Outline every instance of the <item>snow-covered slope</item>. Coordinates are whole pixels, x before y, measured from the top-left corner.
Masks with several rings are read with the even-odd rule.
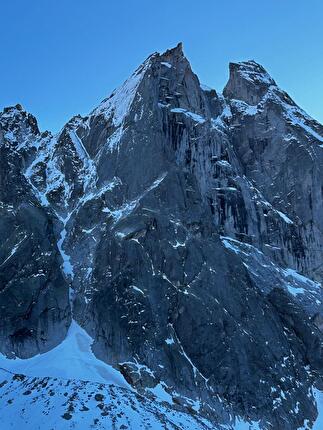
[[[77,380],[43,377],[26,377],[22,375],[14,375],[0,369],[0,388],[1,430],[68,430],[73,429],[132,430],[143,429],[166,430],[206,430],[215,428],[210,422],[190,414],[179,411],[166,404],[147,399],[127,389],[114,385],[109,385]]]
[[[48,430],[67,430],[76,428],[88,429],[93,428],[108,430],[121,429],[186,430],[227,429],[232,428],[236,430],[257,429],[256,425],[239,420],[232,426],[215,426],[207,420],[197,416],[193,408],[185,412],[173,402],[171,396],[159,389],[150,389],[150,398],[140,395],[126,382],[120,372],[95,357],[91,349],[92,338],[73,320],[66,338],[59,346],[47,352],[28,359],[8,359],[3,356],[0,357],[0,395],[1,429]]]
[[[0,367],[14,373],[20,373],[30,377],[45,377],[80,380],[108,384],[113,384],[125,388],[132,389],[117,370],[96,358],[91,349],[91,345],[93,341],[87,333],[73,320],[66,336],[66,337],[59,345],[46,353],[40,354],[28,359],[9,359],[1,355],[0,358]]]

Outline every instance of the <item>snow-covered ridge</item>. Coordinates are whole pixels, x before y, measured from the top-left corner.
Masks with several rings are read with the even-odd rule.
[[[259,83],[269,85],[275,85],[275,82],[262,66],[257,63],[253,60],[248,60],[250,61],[235,63],[230,67],[234,67],[242,78],[252,83]]]
[[[323,129],[319,130],[316,130],[319,126],[314,119],[310,117],[301,109],[297,106],[291,105],[283,101],[283,106],[285,110],[285,116],[290,122],[293,126],[297,126],[303,129],[307,135],[309,135],[320,142],[323,142]]]
[[[110,96],[102,101],[90,114],[88,118],[84,123],[84,126],[88,126],[90,118],[103,115],[106,121],[111,121],[111,124],[116,128],[107,139],[106,145],[99,150],[99,155],[103,150],[111,152],[117,149],[124,132],[124,122],[130,111],[133,102],[138,91],[139,86],[151,64],[153,58],[157,55],[153,54],[141,65],[137,69],[121,86],[114,90]],[[135,121],[139,120],[137,113],[135,116]],[[140,118],[142,115],[141,111]]]
[[[110,96],[102,101],[99,106],[92,111],[90,115],[95,116],[103,114],[107,120],[112,119],[112,122],[115,127],[119,127],[123,122],[130,108],[135,96],[138,87],[151,63],[151,57],[149,57],[120,87],[114,90]]]
[[[243,115],[252,116],[263,112],[268,101],[271,101],[281,106],[283,110],[283,114],[286,120],[293,126],[302,128],[305,133],[311,137],[322,143],[323,141],[323,128],[316,120],[311,117],[298,106],[290,99],[286,95],[275,83],[273,80],[267,82],[267,78],[264,79],[268,85],[268,90],[257,105],[250,105],[244,101],[235,99],[230,99],[230,103],[232,107]],[[240,73],[245,77],[245,70]],[[254,79],[248,75],[249,76],[248,80]]]

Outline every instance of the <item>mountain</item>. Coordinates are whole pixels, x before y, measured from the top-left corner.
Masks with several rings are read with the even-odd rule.
[[[199,83],[180,45],[163,53],[152,54],[127,80],[86,117],[74,116],[57,135],[39,131],[36,119],[19,105],[5,109],[0,115],[0,227],[1,237],[0,260],[0,351],[2,415],[8,428],[70,429],[82,423],[82,428],[159,429],[278,429],[290,430],[319,428],[323,365],[322,346],[323,202],[323,126],[304,113],[255,60],[230,65],[230,78],[222,94]]]

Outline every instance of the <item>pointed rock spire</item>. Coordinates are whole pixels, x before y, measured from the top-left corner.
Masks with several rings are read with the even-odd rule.
[[[272,85],[276,86],[276,83],[262,66],[253,60],[248,60],[250,61],[229,64],[229,69],[230,73],[229,80],[224,89],[224,95],[229,98],[241,100],[249,104],[254,105],[258,104],[261,99]]]
[[[176,47],[169,49],[162,54],[162,56],[169,57],[182,57],[184,56],[183,49],[183,44],[184,43],[180,42],[176,45]]]
[[[36,118],[31,114],[24,110],[24,108],[19,104],[13,106],[5,107],[1,113],[0,111],[0,129],[2,129],[4,133],[7,133],[7,137],[12,140],[11,134],[13,133],[16,135],[20,133],[24,134],[28,134],[39,135],[40,133],[37,122]]]

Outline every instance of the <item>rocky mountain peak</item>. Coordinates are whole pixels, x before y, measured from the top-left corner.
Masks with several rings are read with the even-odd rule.
[[[14,106],[5,107],[3,111],[4,112],[0,112],[0,130],[7,141],[15,143],[23,137],[26,144],[30,137],[34,138],[39,136],[40,134],[36,118],[31,114],[25,111],[21,105],[18,104]]]
[[[173,60],[177,58],[182,58],[184,57],[183,44],[182,42],[179,42],[175,47],[167,50],[162,54],[160,54],[160,56],[165,58],[166,59]]]
[[[24,109],[21,104],[16,104],[18,105],[5,107],[3,110],[4,111],[0,113],[1,123],[3,124],[7,123],[8,125],[13,123],[14,122],[18,123],[19,122],[25,119],[27,119],[27,120],[31,126],[37,127],[37,132],[38,130],[37,121],[35,117]]]
[[[229,81],[222,96],[200,85],[180,44],[162,54],[154,53],[118,88],[86,117],[74,116],[56,136],[39,136],[33,118],[19,106],[8,108],[0,115],[0,139],[9,144],[0,145],[0,236],[4,242],[0,249],[0,351],[0,367],[19,373],[19,367],[9,359],[14,355],[24,359],[51,349],[48,355],[40,355],[38,376],[75,379],[70,358],[79,335],[90,345],[79,365],[82,377],[94,383],[108,383],[112,374],[124,378],[134,391],[142,395],[138,408],[142,409],[146,398],[167,406],[173,415],[187,410],[199,419],[199,424],[166,426],[181,429],[239,428],[239,421],[256,422],[255,428],[295,430],[317,418],[312,390],[322,384],[322,261],[323,229],[322,178],[323,160],[321,127],[295,105],[261,66],[254,61],[231,64]],[[54,373],[46,363],[64,348],[67,368]],[[67,411],[73,427],[77,408],[76,404]],[[13,380],[16,391],[15,399],[27,397]],[[89,360],[97,370],[104,366],[104,372],[87,372]],[[6,398],[7,389],[0,381],[0,398]],[[93,388],[83,385],[84,392]]]
[[[262,98],[271,86],[276,86],[275,82],[264,68],[264,67],[253,60],[242,62],[229,64],[229,71],[230,73],[228,82],[225,87],[224,94],[228,98],[241,100],[251,105],[255,105],[259,103]]]

